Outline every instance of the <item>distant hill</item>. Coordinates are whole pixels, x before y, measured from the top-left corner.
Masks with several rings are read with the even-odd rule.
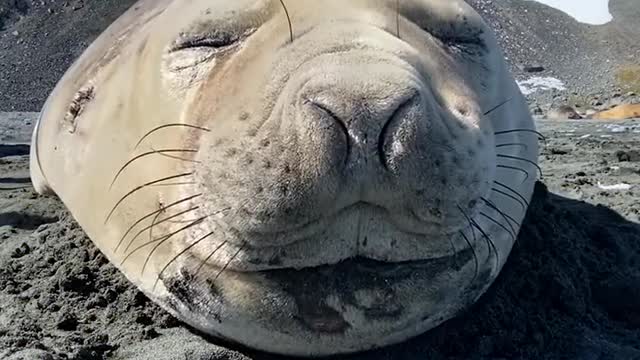
[[[520,81],[533,76],[552,77],[563,80],[570,94],[574,92],[583,97],[594,93],[609,92],[618,87],[640,91],[640,0],[611,0],[610,7],[614,20],[606,25],[595,26],[579,23],[565,13],[533,1],[513,0],[465,0],[480,12],[496,31],[512,70]],[[136,0],[79,0],[57,1],[23,0],[0,0],[0,110],[35,111],[41,107],[47,95],[70,64],[103,30]],[[539,65],[545,68],[543,72],[533,74],[522,71],[523,66]],[[540,94],[532,94],[531,99],[535,98]]]
[[[512,70],[518,79],[525,79],[533,76],[554,77],[563,80],[570,94],[576,92],[578,96],[610,92],[619,87],[624,91],[640,91],[640,0],[610,0],[609,8],[614,20],[604,25],[590,25],[581,23],[563,12],[535,1],[511,0],[465,0],[479,11],[496,32]],[[539,65],[545,68],[544,72],[532,74],[525,72],[522,68],[529,65]]]

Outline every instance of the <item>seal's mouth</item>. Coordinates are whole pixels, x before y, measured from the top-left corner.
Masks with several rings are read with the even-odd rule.
[[[438,263],[447,263],[449,267],[452,263],[456,269],[465,264],[472,252],[472,248],[465,248],[453,254],[448,254],[441,257],[417,260],[397,261],[383,261],[362,256],[357,256],[345,259],[333,264],[325,264],[303,267],[288,267],[258,271],[255,273],[268,274],[288,274],[297,273],[301,274],[314,271],[319,272],[334,271],[342,269],[356,269],[354,270],[349,270],[364,273],[374,273],[381,277],[390,276],[397,276],[410,271],[415,268],[427,266]]]
[[[275,238],[286,237],[291,240],[287,245],[302,241],[321,232],[334,221],[338,217],[342,216],[352,211],[361,211],[366,210],[382,212],[397,229],[405,233],[418,236],[433,235],[439,235],[450,236],[454,234],[464,227],[462,223],[462,218],[456,222],[460,223],[456,226],[445,226],[444,221],[437,221],[426,219],[419,215],[415,209],[409,208],[393,211],[383,206],[366,201],[357,201],[357,202],[341,208],[326,216],[320,217],[306,221],[305,223],[281,227],[275,229],[267,225],[262,227],[258,227],[245,232],[250,234],[250,237],[260,237],[260,242],[254,247],[269,247],[269,238]],[[237,231],[241,231],[241,229],[231,226],[229,227]]]
[[[436,227],[432,224],[419,221],[407,211],[403,214],[371,203],[358,202],[341,209],[331,215],[297,226],[278,231],[264,229],[260,231],[244,232],[240,229],[226,227],[222,232],[237,237],[232,241],[221,241],[208,247],[208,253],[198,253],[198,257],[212,267],[239,272],[257,272],[279,270],[322,269],[327,266],[332,266],[347,261],[355,265],[369,266],[379,271],[385,271],[394,267],[445,259],[454,259],[469,248],[469,244],[462,242],[457,233],[466,228],[462,220],[455,229],[446,229],[441,223]],[[226,224],[217,222],[221,227]]]

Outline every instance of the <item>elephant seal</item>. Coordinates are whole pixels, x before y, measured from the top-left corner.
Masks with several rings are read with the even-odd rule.
[[[556,120],[563,119],[571,119],[573,120],[582,119],[582,116],[572,107],[568,105],[562,105],[560,106],[551,108],[546,116],[547,119],[552,119]]]
[[[103,33],[70,68],[48,98],[33,137],[31,162],[32,180],[39,193],[55,192],[104,255],[149,297],[187,324],[205,333],[263,351],[290,355],[315,356],[356,352],[400,342],[433,328],[473,304],[498,275],[513,245],[529,203],[537,175],[538,135],[523,97],[507,69],[493,34],[477,13],[462,1],[438,0],[283,0],[142,0]]]
[[[622,120],[636,118],[640,118],[640,104],[621,104],[616,106],[609,109],[597,112],[593,114],[589,117],[590,119],[607,120]]]

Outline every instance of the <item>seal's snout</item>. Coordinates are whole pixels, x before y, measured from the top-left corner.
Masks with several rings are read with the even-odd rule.
[[[358,166],[358,163],[372,161],[376,158],[383,167],[388,167],[386,150],[388,142],[393,142],[393,136],[390,131],[391,125],[396,122],[407,121],[410,114],[424,114],[424,105],[420,98],[417,89],[403,89],[404,91],[393,93],[378,92],[369,94],[367,89],[376,87],[365,87],[361,94],[357,94],[358,101],[353,103],[354,93],[348,93],[338,85],[330,90],[324,91],[312,97],[303,99],[304,112],[308,114],[307,121],[325,121],[334,122],[334,129],[339,130],[341,134],[336,134],[336,138],[344,139],[347,152],[344,156],[344,166]],[[335,144],[319,144],[320,147],[331,146]]]
[[[309,131],[309,129],[332,132],[329,136],[315,138],[313,146],[306,146],[307,151],[334,154],[333,160],[336,166],[366,171],[363,166],[371,167],[370,171],[376,171],[389,166],[389,154],[400,145],[395,143],[399,137],[392,132],[403,129],[402,123],[426,120],[427,106],[424,100],[424,85],[411,73],[403,69],[375,64],[362,66],[347,64],[327,68],[306,81],[301,91],[296,94],[296,131]],[[343,149],[345,153],[333,153],[336,147]]]
[[[372,210],[383,221],[390,221],[404,232],[437,233],[456,231],[466,224],[458,208],[475,201],[486,192],[486,184],[491,175],[487,162],[491,152],[485,135],[474,126],[466,125],[467,119],[457,119],[437,98],[441,95],[428,84],[425,75],[400,58],[370,51],[352,50],[344,53],[319,55],[305,63],[290,76],[284,89],[277,94],[269,118],[254,121],[250,118],[238,122],[233,132],[238,136],[228,136],[232,131],[217,129],[203,137],[197,171],[210,212],[226,209],[221,220],[254,246],[284,246],[336,227],[336,219],[358,225],[360,216]],[[346,240],[351,244],[343,249],[347,254],[358,251],[349,247],[361,240],[355,235]],[[232,119],[236,116],[226,114],[219,119]],[[461,192],[457,188],[469,188],[474,190]]]

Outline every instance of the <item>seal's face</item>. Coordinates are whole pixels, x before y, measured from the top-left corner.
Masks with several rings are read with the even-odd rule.
[[[165,90],[183,99],[182,122],[202,127],[188,132],[188,142],[198,149],[187,171],[192,172],[193,185],[180,188],[181,199],[199,193],[191,219],[201,221],[183,232],[190,234],[172,245],[177,251],[192,246],[161,275],[170,303],[203,329],[271,351],[299,354],[323,354],[361,350],[397,341],[439,323],[475,300],[492,280],[511,246],[484,245],[498,237],[513,241],[513,226],[492,212],[492,218],[509,231],[477,226],[474,219],[487,209],[497,169],[495,130],[491,117],[482,115],[506,97],[501,80],[503,68],[494,41],[480,17],[462,2],[417,0],[401,1],[398,14],[395,1],[287,1],[286,6],[293,31],[289,32],[285,10],[278,1],[193,1],[184,11],[194,14],[164,51],[162,68]],[[522,180],[522,174],[510,172],[512,177]],[[191,291],[181,294],[186,282]]]
[[[507,71],[493,36],[478,14],[462,1],[438,0],[235,0],[173,1],[129,47],[137,52],[121,62],[119,74],[126,74],[124,62],[139,79],[129,93],[141,95],[117,109],[130,115],[123,138],[135,133],[139,143],[117,165],[111,191],[122,198],[110,201],[105,234],[87,218],[85,227],[92,238],[104,237],[111,245],[101,247],[139,287],[170,311],[198,329],[264,350],[295,355],[322,355],[358,351],[401,341],[434,327],[474,302],[495,279],[513,244],[534,185],[537,142],[528,108]],[[100,87],[96,87],[95,102],[101,101]],[[147,154],[165,155],[151,162]],[[123,184],[139,184],[130,192]],[[157,200],[160,210],[147,209]]]

